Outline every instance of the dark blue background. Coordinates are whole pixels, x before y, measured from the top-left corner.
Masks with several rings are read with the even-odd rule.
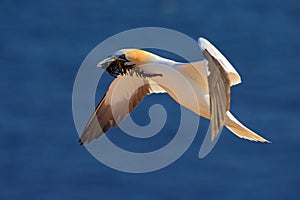
[[[0,109],[1,113],[0,122],[1,137],[0,148],[0,199],[202,199],[299,199],[300,177],[300,148],[299,97],[300,49],[300,4],[298,0],[274,1],[249,0],[223,1],[200,1],[196,0],[176,1],[80,1],[76,0],[54,1],[16,1],[2,0],[0,4],[0,81],[1,92]],[[272,144],[260,144],[239,139],[225,129],[212,154],[200,161],[197,156],[199,148],[208,124],[207,120],[201,120],[201,127],[193,144],[183,156],[170,166],[159,171],[146,174],[128,174],[116,171],[101,164],[77,144],[78,136],[73,123],[71,101],[73,83],[78,69],[85,56],[99,43],[108,37],[125,30],[145,26],[154,26],[170,28],[186,34],[195,39],[200,36],[204,36],[218,46],[237,68],[243,79],[243,84],[232,88],[232,111],[246,124],[272,141]],[[174,103],[167,95],[149,97],[142,103],[145,105],[161,102],[172,110]],[[139,118],[144,118],[143,105],[133,114]],[[170,124],[165,132],[175,132]],[[118,132],[117,128],[108,134]]]

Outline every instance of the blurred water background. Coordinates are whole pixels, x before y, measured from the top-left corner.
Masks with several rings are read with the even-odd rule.
[[[52,1],[48,0],[34,1],[1,0],[0,5],[0,85],[1,89],[0,118],[1,141],[0,146],[0,199],[174,199],[299,199],[300,177],[300,132],[300,96],[299,91],[300,53],[300,2],[296,0],[278,1],[242,0],[236,1],[160,0],[148,1],[98,1],[94,0],[86,1],[72,0]],[[77,144],[78,136],[73,122],[71,102],[73,83],[81,63],[85,57],[95,46],[108,37],[125,30],[145,26],[165,27],[179,31],[195,39],[202,35],[214,43],[230,60],[242,76],[243,84],[232,88],[232,111],[246,124],[270,140],[273,144],[260,144],[239,139],[225,129],[219,141],[209,156],[202,160],[197,159],[198,151],[208,125],[208,120],[201,120],[199,132],[193,144],[181,158],[171,165],[161,170],[146,174],[129,174],[116,171],[103,165]],[[157,96],[148,96],[133,114],[139,124],[148,124],[147,108],[154,103],[162,103],[170,112],[177,113],[179,108],[167,95]],[[143,146],[140,140],[113,136],[119,132],[117,128],[107,133],[118,144],[138,149]],[[168,142],[177,127],[171,125],[177,123],[176,115],[169,115],[168,121],[172,124],[164,128],[161,134],[164,142]],[[146,148],[153,148],[150,140]]]

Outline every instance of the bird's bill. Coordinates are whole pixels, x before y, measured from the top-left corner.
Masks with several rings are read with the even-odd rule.
[[[110,64],[116,60],[116,57],[114,56],[109,56],[109,57],[101,61],[97,64],[97,67],[102,67],[100,68],[106,69]]]

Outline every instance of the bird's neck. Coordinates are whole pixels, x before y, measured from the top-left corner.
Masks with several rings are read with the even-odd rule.
[[[177,62],[173,60],[164,58],[156,55],[154,55],[152,59],[153,63],[155,63],[163,65],[171,66],[175,66],[183,64],[184,63]]]

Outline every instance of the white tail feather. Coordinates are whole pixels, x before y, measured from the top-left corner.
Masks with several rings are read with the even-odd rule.
[[[270,143],[270,141],[269,141],[255,133],[243,125],[228,111],[225,119],[225,126],[238,137],[253,141],[262,142],[266,142]]]

